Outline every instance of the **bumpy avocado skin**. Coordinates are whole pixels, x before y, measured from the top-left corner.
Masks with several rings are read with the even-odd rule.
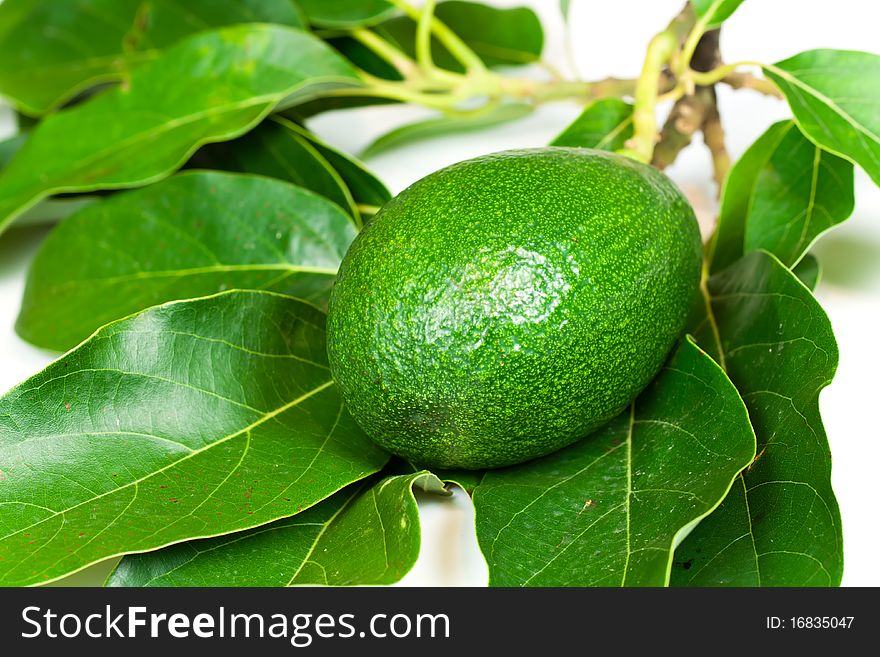
[[[456,164],[421,179],[388,203],[365,227],[344,258],[329,304],[327,335],[330,368],[351,414],[374,440],[389,451],[425,466],[477,469],[506,466],[548,454],[588,434],[622,411],[657,373],[682,329],[701,271],[701,243],[696,219],[686,199],[666,176],[652,168],[619,155],[586,149],[547,148],[500,152]]]

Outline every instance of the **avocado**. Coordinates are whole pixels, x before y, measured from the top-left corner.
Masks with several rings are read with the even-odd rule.
[[[387,203],[355,239],[341,265],[328,307],[327,346],[331,370],[347,408],[364,430],[386,450],[424,466],[475,469],[502,467],[542,456],[584,437],[621,412],[656,375],[683,328],[701,270],[701,241],[694,212],[678,188],[661,172],[624,156],[590,149],[550,148],[504,151],[455,164],[424,177]]]

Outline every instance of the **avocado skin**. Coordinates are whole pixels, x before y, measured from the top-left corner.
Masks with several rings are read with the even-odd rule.
[[[327,344],[332,374],[353,417],[380,446],[413,462],[430,467],[481,469],[512,465],[553,452],[587,435],[621,412],[656,375],[683,328],[701,270],[701,241],[694,212],[677,187],[661,172],[623,156],[592,149],[550,148],[501,152],[458,163],[419,180],[384,206],[355,240],[344,258],[329,302]]]

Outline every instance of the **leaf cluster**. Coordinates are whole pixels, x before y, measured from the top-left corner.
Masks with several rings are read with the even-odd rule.
[[[0,145],[0,232],[27,222],[57,222],[32,263],[16,329],[27,342],[65,355],[0,398],[0,585],[47,583],[106,558],[124,555],[107,582],[115,586],[256,586],[390,584],[404,576],[419,555],[420,530],[414,489],[447,496],[453,483],[474,497],[477,536],[494,586],[837,586],[842,576],[842,522],[830,482],[830,452],[818,408],[818,394],[834,377],[838,349],[827,316],[812,294],[821,270],[809,247],[852,213],[854,165],[880,180],[880,55],[815,49],[774,64],[694,62],[743,0],[695,0],[649,45],[644,72],[638,80],[570,81],[552,70],[541,80],[496,70],[542,63],[543,30],[533,11],[452,0],[417,8],[402,0],[342,1],[6,0],[0,6],[0,90],[20,115],[20,133]],[[624,413],[594,434],[558,453],[516,467],[486,472],[430,472],[395,460],[372,443],[347,413],[326,364],[324,307],[340,261],[356,234],[392,195],[360,160],[329,145],[310,130],[306,119],[319,113],[377,103],[416,103],[439,111],[432,119],[393,130],[367,148],[366,157],[418,140],[520,119],[542,102],[573,97],[587,106],[551,145],[614,150],[651,160],[683,147],[697,128],[704,132],[722,186],[718,223],[686,332],[661,372]],[[771,125],[728,172],[722,143],[712,138],[719,119],[713,87],[722,82],[784,96],[793,118]],[[666,97],[700,112],[700,122],[683,133],[677,119],[661,130],[654,119],[655,104]],[[756,78],[742,68],[758,65],[767,77]]]

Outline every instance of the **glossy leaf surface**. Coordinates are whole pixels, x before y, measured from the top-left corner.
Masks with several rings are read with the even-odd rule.
[[[699,524],[677,550],[671,584],[679,586],[818,586],[839,585],[842,572],[842,541],[840,516],[830,482],[831,456],[819,412],[818,394],[831,380],[837,365],[837,348],[827,316],[809,291],[774,256],[757,251],[710,279],[711,306],[722,353],[721,360],[746,403],[757,438],[757,459],[740,475],[719,509]]]
[[[31,266],[16,330],[24,339],[44,348],[64,350],[74,346],[104,324],[166,301],[203,296],[230,289],[272,290],[324,304],[335,277],[336,270],[357,231],[349,219],[336,205],[299,187],[268,178],[213,172],[186,172],[142,189],[119,194],[76,214],[57,227],[41,246]]]
[[[196,32],[235,24],[262,22],[304,27],[302,18],[291,0],[238,0],[234,1],[200,0],[149,0],[7,0],[0,5],[0,94],[12,99],[20,108],[31,114],[42,114],[95,85],[123,80],[139,65],[156,57],[163,49]]]
[[[304,302],[271,293],[235,291],[213,297],[159,306],[101,329],[90,339],[0,399],[0,585],[23,585],[49,581],[116,554],[148,550],[188,539],[214,536],[258,526],[296,513],[382,468],[388,458],[359,429],[345,410],[329,372],[325,354],[323,313]]]
[[[779,88],[786,97],[801,130],[812,140],[823,148],[855,162],[863,167],[876,184],[880,185],[880,55],[864,52],[821,49],[804,52],[765,68],[766,74]]]
[[[179,43],[132,73],[127,86],[109,90],[78,106],[49,117],[34,129],[24,146],[0,175],[0,230],[8,226],[15,217],[48,195],[63,192],[76,192],[131,187],[158,180],[178,168],[201,144],[233,138],[252,127],[281,102],[292,103],[315,96],[328,87],[357,84],[355,73],[348,64],[315,37],[295,29],[269,25],[244,25],[196,35]]]
[[[693,6],[698,19],[705,21],[707,28],[710,29],[717,28],[733,14],[738,7],[742,4],[743,0],[689,0]]]
[[[443,116],[401,126],[379,137],[363,151],[362,157],[373,157],[389,150],[422,140],[441,137],[447,135],[488,128],[526,117],[534,111],[533,105],[523,103],[509,103],[490,111],[469,116]]]
[[[745,253],[763,249],[772,253],[789,267],[795,265],[814,241],[824,232],[848,218],[854,208],[853,167],[851,163],[820,148],[804,136],[792,121],[784,121],[773,125],[749,150],[731,172],[724,191],[714,270],[719,270]]]
[[[586,107],[580,116],[558,136],[551,142],[551,146],[577,147],[616,151],[623,148],[626,141],[633,136],[632,105],[614,97],[595,101]]]
[[[108,580],[108,586],[214,586],[385,585],[399,581],[412,567],[418,557],[421,539],[418,510],[412,489],[416,486],[440,494],[446,494],[443,483],[432,474],[422,471],[414,474],[393,476],[365,485],[354,485],[300,514],[254,529],[226,536],[174,545],[159,551],[125,557]]]
[[[742,400],[715,362],[688,340],[684,341],[659,375],[626,411],[606,426],[574,445],[552,455],[513,468],[487,472],[474,494],[478,540],[489,565],[491,586],[664,586],[668,581],[674,546],[681,530],[712,511],[725,496],[738,472],[754,458],[755,441]]]

